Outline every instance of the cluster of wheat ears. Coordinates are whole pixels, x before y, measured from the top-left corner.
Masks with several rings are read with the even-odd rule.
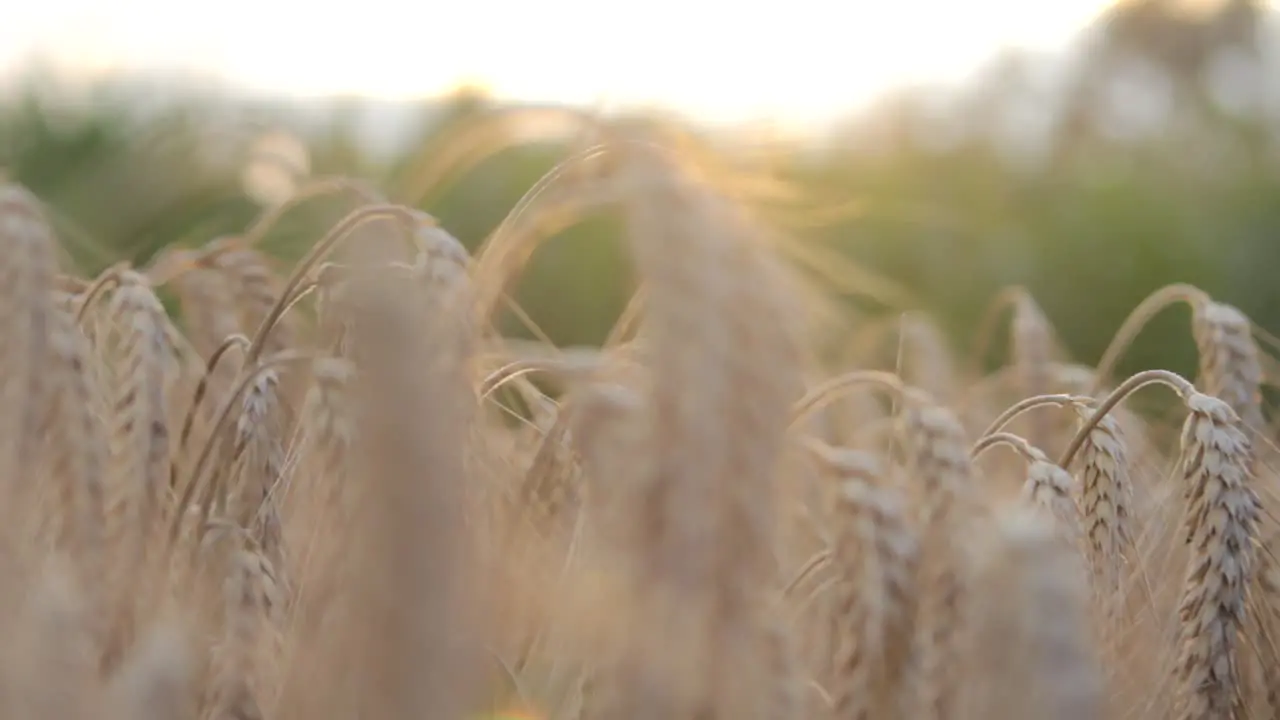
[[[658,147],[620,143],[601,182],[624,219],[639,290],[603,347],[566,349],[500,337],[492,320],[537,236],[526,204],[472,256],[428,215],[371,198],[321,237],[290,273],[278,272],[256,241],[282,208],[241,234],[194,249],[166,249],[147,267],[114,266],[90,280],[67,272],[41,203],[21,186],[0,187],[0,468],[0,718],[158,720],[462,719],[502,704],[556,720],[1045,719],[1221,720],[1280,717],[1280,566],[1276,562],[1275,481],[1260,392],[1266,359],[1244,314],[1187,285],[1165,288],[1138,307],[1096,369],[1061,362],[1051,324],[1024,290],[1005,292],[996,308],[1011,308],[1009,366],[983,377],[953,361],[936,327],[920,314],[901,318],[897,368],[833,367],[814,350],[811,304],[760,223]],[[1201,366],[1195,383],[1161,369],[1109,384],[1110,366],[1149,316],[1175,301],[1188,303]],[[1178,421],[1125,404],[1132,392],[1158,384],[1177,396]]]

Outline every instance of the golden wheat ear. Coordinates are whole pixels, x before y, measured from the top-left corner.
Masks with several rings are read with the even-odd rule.
[[[1251,485],[1251,445],[1240,418],[1225,401],[1196,393],[1187,399],[1188,416],[1182,431],[1183,475],[1188,502],[1185,524],[1186,539],[1191,549],[1180,607],[1179,653],[1175,674],[1177,689],[1173,716],[1182,720],[1203,720],[1239,716],[1243,712],[1239,670],[1246,639],[1240,636],[1246,617],[1246,592],[1257,570],[1255,545],[1261,505]]]
[[[842,718],[894,717],[901,709],[901,686],[908,670],[916,601],[916,578],[919,540],[909,520],[907,501],[901,487],[866,472],[860,453],[819,447],[823,465],[839,484],[835,511],[836,541],[833,557],[838,579],[833,590],[834,611],[831,619],[836,642],[829,690],[835,715]]]
[[[905,393],[899,420],[899,432],[908,459],[906,470],[915,490],[918,523],[922,533],[917,624],[913,652],[916,671],[912,679],[912,715],[923,720],[943,720],[956,716],[956,699],[963,684],[960,637],[969,611],[968,586],[970,581],[964,539],[973,521],[973,475],[968,440],[957,417],[921,392]]]

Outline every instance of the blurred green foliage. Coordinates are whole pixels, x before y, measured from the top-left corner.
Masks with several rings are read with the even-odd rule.
[[[910,124],[910,109],[887,104],[849,122],[841,135],[819,147],[772,153],[767,170],[806,196],[831,204],[856,200],[858,211],[839,219],[791,229],[792,241],[824,245],[910,290],[914,304],[938,317],[960,351],[965,349],[986,304],[1001,287],[1017,283],[1031,288],[1076,360],[1094,361],[1128,312],[1149,292],[1171,282],[1191,282],[1246,311],[1262,328],[1280,332],[1280,285],[1272,275],[1280,264],[1280,172],[1273,136],[1260,126],[1235,119],[1204,117],[1194,127],[1123,142],[1074,135],[1065,149],[1031,168],[1004,161],[997,142],[980,136],[939,147],[912,133],[896,132],[876,140],[873,153],[839,141],[867,134],[869,128]],[[124,257],[140,264],[168,243],[197,244],[245,228],[261,211],[243,190],[244,146],[256,128],[290,124],[271,109],[245,109],[237,115],[194,101],[143,114],[118,97],[67,109],[33,92],[0,104],[0,171],[29,187],[48,204],[73,262],[88,274]],[[558,344],[596,343],[606,333],[631,292],[616,217],[592,215],[543,244],[513,290],[518,302]],[[419,204],[473,249],[495,227],[528,189],[570,150],[560,142],[518,143],[436,183]],[[417,166],[449,150],[449,130],[473,122],[494,108],[469,95],[426,106],[410,153],[386,158],[366,153],[352,118],[336,112],[326,126],[304,129],[313,176],[348,175],[368,179],[393,197]],[[1185,310],[1172,310],[1153,323],[1136,344],[1123,367],[1165,367],[1189,372],[1195,362]],[[352,205],[342,199],[309,202],[273,230],[266,247],[286,263]],[[913,309],[854,300],[873,314]]]

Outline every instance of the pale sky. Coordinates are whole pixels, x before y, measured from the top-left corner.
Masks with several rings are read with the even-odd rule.
[[[69,67],[194,69],[254,89],[290,94],[353,93],[385,99],[438,93],[466,80],[477,80],[501,96],[534,101],[657,103],[714,118],[831,116],[900,83],[959,80],[1004,46],[1049,50],[1058,48],[1108,4],[1107,0],[764,0],[442,0],[369,0],[298,3],[284,0],[30,0],[14,0],[0,15],[0,74],[11,72],[20,59],[37,50]]]

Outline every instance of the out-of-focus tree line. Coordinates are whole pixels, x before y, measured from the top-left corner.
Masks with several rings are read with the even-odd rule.
[[[1129,311],[1149,292],[1171,282],[1191,282],[1246,311],[1263,329],[1280,331],[1280,82],[1273,82],[1280,43],[1261,0],[1131,0],[1117,5],[1081,38],[1074,58],[1049,60],[1009,52],[960,93],[917,87],[889,97],[819,139],[769,142],[743,137],[740,157],[725,149],[727,165],[767,176],[785,198],[765,210],[795,244],[848,258],[869,277],[846,274],[842,294],[874,316],[921,308],[940,318],[959,349],[967,345],[986,304],[1002,285],[1025,284],[1045,309],[1074,357],[1092,362]],[[396,152],[372,152],[357,102],[338,103],[304,122],[275,104],[191,94],[154,103],[167,90],[109,83],[68,97],[47,93],[35,74],[25,88],[0,98],[0,172],[26,185],[47,202],[74,261],[88,274],[124,257],[140,263],[169,243],[195,244],[243,229],[283,192],[280,177],[353,175],[383,189],[392,200],[420,205],[472,248],[493,230],[535,182],[569,153],[578,137],[554,133],[513,136],[531,127],[493,121],[503,108],[483,96],[466,92],[424,104]],[[559,344],[595,343],[606,333],[630,292],[615,219],[604,213],[585,216],[542,244],[513,292],[519,304]],[[1172,312],[1152,323],[1124,366],[1190,368],[1193,354],[1184,312]],[[266,247],[287,262],[355,202],[338,196],[292,211],[268,237]],[[296,157],[281,128],[305,142],[305,156]],[[812,270],[839,268],[806,251]]]

